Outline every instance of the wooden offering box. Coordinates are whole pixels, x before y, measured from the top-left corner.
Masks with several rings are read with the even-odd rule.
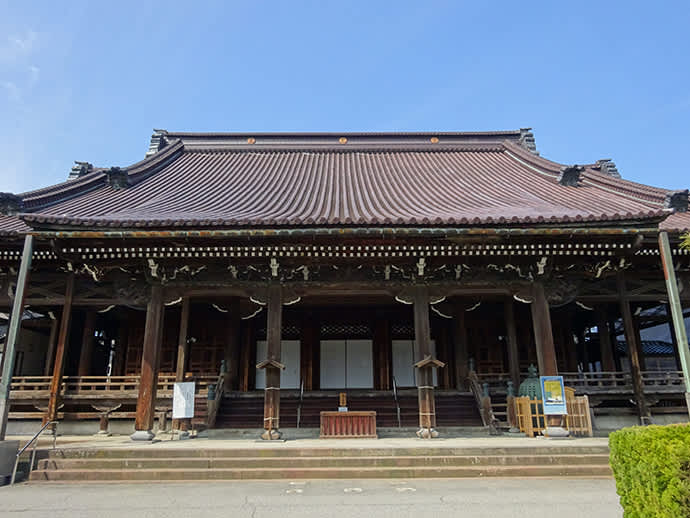
[[[376,427],[376,411],[349,411],[345,412],[331,411],[322,411],[320,414],[320,438],[377,438]]]

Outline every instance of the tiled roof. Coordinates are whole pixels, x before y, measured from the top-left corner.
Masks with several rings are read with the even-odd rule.
[[[71,181],[20,195],[24,203],[23,221],[32,226],[155,228],[265,226],[377,226],[382,225],[437,226],[585,224],[644,221],[653,224],[671,213],[663,204],[670,191],[641,185],[606,174],[598,164],[572,169],[575,185],[559,182],[563,165],[541,158],[533,152],[533,139],[524,131],[453,133],[385,133],[241,134],[157,133],[156,147],[146,160],[121,170],[95,169]],[[16,217],[0,217],[0,230],[20,232],[26,228]],[[680,221],[686,214],[672,216]]]

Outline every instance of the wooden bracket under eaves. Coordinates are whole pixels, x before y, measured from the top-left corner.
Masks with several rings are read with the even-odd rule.
[[[422,368],[430,365],[433,368],[441,368],[445,367],[445,363],[439,360],[434,358],[430,355],[426,355],[423,359],[415,363],[414,367],[418,368]]]
[[[281,370],[285,370],[285,365],[275,360],[271,359],[268,359],[263,361],[256,365],[257,370],[258,369],[264,369],[270,367],[272,367],[277,368]]]

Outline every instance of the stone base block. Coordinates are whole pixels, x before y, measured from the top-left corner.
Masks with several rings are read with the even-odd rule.
[[[261,435],[261,439],[266,440],[280,440],[282,437],[282,432],[281,432],[277,429],[273,429],[269,430],[265,430]]]
[[[424,439],[438,438],[439,436],[439,432],[433,428],[420,428],[416,433],[417,437]]]
[[[136,441],[151,441],[155,438],[155,434],[148,430],[137,430],[130,436],[131,440]]]

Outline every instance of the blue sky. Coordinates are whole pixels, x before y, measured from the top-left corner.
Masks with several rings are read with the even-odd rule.
[[[152,128],[186,131],[498,130],[532,126],[541,155],[564,163],[584,163],[612,157],[625,178],[668,188],[690,188],[687,148],[690,144],[690,4],[687,0],[656,2],[522,2],[400,1],[166,2],[26,2],[0,0],[0,191],[20,192],[64,180],[74,160],[86,160],[100,166],[127,165],[144,158]]]

